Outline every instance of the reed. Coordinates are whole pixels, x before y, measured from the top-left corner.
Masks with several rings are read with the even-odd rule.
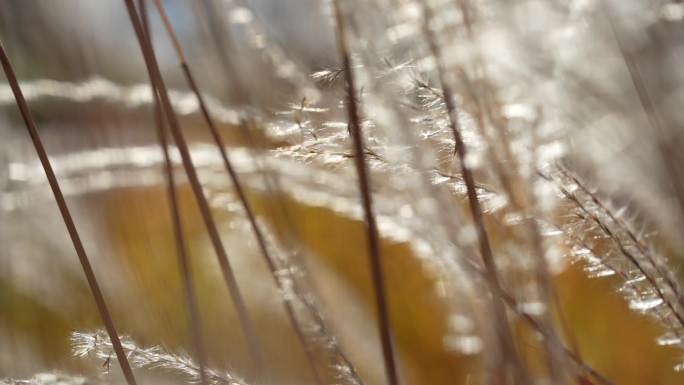
[[[136,381],[128,361],[121,346],[117,330],[94,272],[63,194],[58,181],[40,137],[35,123],[24,97],[10,61],[3,45],[0,41],[0,60],[6,77],[10,85],[23,120],[34,146],[65,224],[94,299],[96,303],[100,316],[105,325],[108,334],[126,380],[129,385],[136,385]]]
[[[362,131],[362,121],[359,108],[359,97],[347,42],[344,10],[339,0],[333,2],[334,9],[338,48],[343,64],[346,88],[346,103],[349,132],[352,139],[355,163],[359,182],[359,187],[364,214],[371,270],[378,316],[378,327],[380,334],[382,349],[387,380],[390,385],[399,385],[399,379],[395,361],[392,343],[391,325],[384,273],[382,265],[379,236],[374,212],[368,167],[365,159],[366,153]]]
[[[242,328],[244,332],[255,367],[255,372],[260,374],[264,367],[261,349],[256,332],[249,317],[246,305],[237,282],[208,203],[204,194],[185,139],[174,111],[164,82],[159,69],[151,43],[145,34],[141,24],[140,19],[132,0],[125,0],[125,5],[142,51],[150,75],[150,79],[159,95],[163,110],[181,156],[186,174],[190,183],[217,257],[225,283],[228,288]]]

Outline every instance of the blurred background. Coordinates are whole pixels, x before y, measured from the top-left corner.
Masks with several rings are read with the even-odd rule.
[[[0,36],[15,67],[81,233],[119,330],[145,345],[160,345],[177,352],[191,350],[162,169],[162,161],[154,129],[152,104],[144,63],[122,2],[114,0],[0,1]],[[338,64],[331,19],[318,0],[281,0],[203,1],[165,0],[166,8],[200,86],[221,114],[220,131],[231,148],[240,173],[248,182],[250,199],[274,233],[280,227],[297,234],[321,304],[342,346],[369,385],[384,383],[362,221],[320,204],[306,204],[306,182],[275,194],[259,189],[260,167],[252,162],[248,148],[274,148],[280,143],[259,131],[262,127],[240,128],[236,111],[243,106],[257,106],[264,115],[273,115],[299,100],[294,97],[298,78],[273,60],[272,52],[281,52],[306,75]],[[69,337],[73,331],[99,329],[101,324],[66,231],[4,78],[0,90],[0,377],[29,377],[35,373],[56,370],[97,376],[103,364],[72,357]],[[281,306],[278,292],[259,253],[205,126],[183,78],[159,18],[150,5],[153,42],[167,83],[171,89],[226,247],[258,329],[277,385],[314,383]],[[656,345],[655,339],[662,332],[652,320],[633,312],[613,289],[614,281],[588,279],[578,266],[567,264],[555,276],[560,299],[585,359],[618,384],[684,384],[684,376],[672,370],[680,352]],[[405,242],[384,238],[382,248],[387,262],[388,286],[398,352],[405,383],[417,385],[469,384],[469,376],[479,368],[478,359],[452,350],[445,337],[453,320],[432,279]],[[245,345],[193,197],[178,166],[184,226],[194,267],[211,365],[241,373],[249,372],[250,364]],[[286,171],[289,163],[268,158]]]

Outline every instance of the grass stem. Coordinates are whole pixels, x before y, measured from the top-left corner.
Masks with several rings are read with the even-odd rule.
[[[136,381],[129,363],[121,345],[118,333],[88,257],[53,169],[39,134],[34,120],[22,92],[10,61],[2,42],[0,42],[0,59],[4,72],[12,90],[18,107],[46,175],[54,196],[78,257],[97,307],[110,339],[124,376],[128,385],[136,385]]]
[[[374,213],[369,174],[362,131],[362,125],[357,96],[357,88],[348,45],[344,13],[340,4],[340,0],[333,1],[337,31],[337,42],[340,55],[343,62],[346,84],[348,123],[355,155],[354,159],[356,166],[366,227],[368,247],[375,298],[378,314],[378,326],[380,334],[386,375],[389,385],[398,385],[399,381],[391,337],[391,322],[381,257],[379,236]]]
[[[225,144],[207,107],[201,92],[187,62],[184,52],[163,5],[160,0],[153,0],[160,16],[168,36],[171,41],[178,60],[187,82],[198,101],[201,114],[210,131],[213,140],[219,150],[224,165],[247,217],[262,255],[274,280],[281,291],[285,289],[281,280],[277,278],[278,270],[275,260],[270,253],[263,233],[257,221],[256,217],[237,173],[228,156]],[[283,301],[287,316],[304,350],[309,366],[316,379],[317,384],[322,385],[323,381],[316,369],[315,358],[304,337],[304,333],[296,319],[294,310],[290,301]]]
[[[154,102],[154,119],[157,136],[163,153],[164,161],[164,172],[166,177],[168,198],[174,236],[177,252],[177,256],[182,279],[186,305],[189,317],[191,333],[195,354],[197,356],[200,384],[208,385],[206,370],[206,352],[202,330],[202,325],[198,302],[192,272],[192,268],[188,253],[187,243],[185,239],[179,206],[173,167],[169,154],[167,134],[161,105],[156,87],[151,83]],[[147,11],[146,0],[139,0],[139,8],[143,24],[143,29],[149,41],[152,41],[149,25],[149,16]]]
[[[177,117],[174,112],[168,92],[160,72],[154,52],[149,41],[144,33],[140,20],[132,0],[123,0],[127,8],[130,20],[136,34],[145,62],[159,95],[166,118],[180,154],[183,165],[218,260],[223,277],[232,299],[242,329],[246,338],[249,351],[255,367],[256,375],[260,376],[263,369],[263,356],[257,334],[248,313],[247,308],[228,258],[209,205],[204,193],[191,157],[189,148],[181,129]]]

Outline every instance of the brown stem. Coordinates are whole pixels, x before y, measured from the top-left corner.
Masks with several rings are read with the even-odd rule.
[[[529,191],[518,192],[510,178],[519,177],[509,138],[504,129],[492,110],[491,94],[493,94],[490,82],[486,81],[486,71],[480,54],[475,56],[475,65],[483,74],[484,97],[482,99],[465,71],[460,71],[466,88],[474,102],[476,111],[475,122],[480,134],[488,140],[491,145],[487,147],[487,152],[494,167],[495,173],[508,196],[514,211],[523,212],[525,206],[531,207],[533,211],[537,211],[534,195]],[[544,321],[549,326],[553,325],[551,310],[554,305],[563,333],[569,341],[572,350],[581,358],[579,347],[572,329],[569,325],[564,310],[560,304],[558,294],[553,284],[549,267],[544,255],[543,241],[539,227],[533,215],[525,219],[528,240],[533,244],[534,255],[537,260],[537,279],[540,291],[540,295],[548,310]],[[464,21],[468,37],[472,44],[477,43],[472,26],[473,22],[472,15],[466,0],[459,0],[458,4],[464,16]],[[498,139],[502,144],[503,156],[507,159],[509,164],[505,167],[494,146],[495,138],[488,134],[484,124],[485,115],[496,129]],[[555,364],[553,355],[547,353],[547,365],[555,382],[560,382],[558,370]],[[546,349],[550,351],[547,340]],[[552,330],[553,335],[558,335]]]
[[[183,284],[186,303],[188,312],[193,343],[198,362],[201,385],[209,385],[206,370],[206,352],[202,330],[202,325],[194,281],[192,274],[192,268],[187,249],[178,202],[173,166],[169,156],[167,135],[158,93],[151,81],[151,88],[154,99],[154,118],[156,131],[164,157],[164,170],[167,181],[167,192],[174,236],[176,242],[177,256]],[[138,4],[143,24],[143,29],[149,41],[152,42],[146,0],[139,0]]]
[[[385,284],[385,279],[382,264],[378,231],[373,209],[373,203],[364,147],[364,140],[361,131],[361,120],[357,98],[357,89],[348,46],[343,12],[339,0],[333,0],[336,21],[338,49],[342,59],[346,82],[347,100],[346,104],[349,122],[349,129],[352,139],[355,156],[354,158],[357,170],[366,226],[368,246],[375,297],[378,314],[378,327],[380,332],[383,355],[388,383],[392,385],[399,385],[399,380],[393,350],[391,336],[391,324]]]
[[[312,289],[314,285],[309,278],[308,274],[303,274],[297,277],[291,274],[292,284],[292,292],[308,312],[315,324],[314,329],[324,340],[323,344],[333,352],[335,362],[331,366],[337,371],[346,372],[356,385],[364,384],[356,369],[329,328],[318,305],[305,293],[316,291]],[[282,199],[276,199],[275,210],[278,210],[285,224],[283,226],[288,229],[290,233],[297,233],[295,226],[287,209]],[[271,196],[281,196],[282,190],[278,176],[270,174],[265,179]],[[286,247],[293,249],[298,248],[294,243],[292,234],[287,235],[282,230],[281,226],[275,225],[276,236],[287,243]],[[253,148],[257,148],[260,152],[264,150],[254,139],[250,133],[250,128],[254,123],[250,120],[242,120],[241,125],[243,130],[248,136]],[[284,254],[281,257],[280,269],[288,271],[295,266],[290,261],[294,258]],[[290,255],[295,256],[296,252]]]
[[[159,13],[168,36],[171,41],[177,56],[178,60],[187,82],[198,101],[203,118],[208,126],[213,140],[220,152],[223,163],[232,182],[238,197],[242,205],[257,241],[257,243],[272,276],[281,292],[286,289],[277,275],[278,268],[274,259],[269,252],[265,238],[237,174],[228,156],[225,144],[208,110],[206,104],[187,62],[186,57],[163,5],[160,0],[153,0]],[[308,363],[319,385],[323,385],[323,381],[316,369],[315,359],[313,355],[313,351],[309,348],[305,338],[304,333],[296,319],[295,312],[290,302],[284,301],[285,310],[289,320],[305,352]]]
[[[441,50],[433,33],[430,26],[433,19],[432,11],[428,5],[424,5],[426,38],[432,55],[435,59],[440,84],[450,123],[450,127],[454,138],[455,146],[455,152],[459,158],[461,165],[463,177],[466,187],[469,205],[477,235],[481,255],[490,285],[496,287],[501,287],[498,271],[485,225],[472,171],[466,162],[467,156],[467,150],[462,138],[459,125],[458,111],[454,101],[454,95],[446,79],[446,72],[443,67]],[[501,300],[493,297],[493,308],[498,325],[497,330],[498,338],[502,346],[505,360],[510,362],[516,378],[516,382],[522,383],[526,382],[524,372],[519,364],[520,360],[514,344],[507,315]],[[504,382],[506,375],[504,374],[500,381]]]
[[[258,338],[248,314],[247,308],[228,258],[209,205],[204,194],[191,157],[190,151],[175,114],[164,82],[159,69],[155,55],[149,41],[146,37],[143,30],[132,0],[123,0],[127,8],[130,20],[135,31],[145,62],[159,95],[163,110],[180,154],[182,162],[201,214],[217,257],[224,280],[227,286],[237,313],[241,327],[245,335],[250,353],[256,368],[256,373],[261,373],[263,366],[263,356],[259,344]]]
[[[12,66],[1,41],[0,42],[0,58],[4,72],[12,90],[19,109],[43,168],[78,257],[97,307],[108,334],[123,373],[128,385],[136,385],[136,381],[129,363],[122,347],[116,328],[93,270],[64,197],[33,119],[20,87]]]
[[[532,247],[533,255],[536,259],[536,279],[539,290],[539,295],[547,310],[540,318],[541,322],[545,324],[553,338],[558,338],[558,334],[553,327],[552,310],[555,303],[561,327],[570,341],[571,346],[578,356],[580,355],[573,332],[567,325],[564,312],[558,301],[558,296],[551,278],[551,273],[546,259],[542,236],[536,218],[539,214],[535,197],[532,192],[525,188],[515,189],[512,178],[520,179],[517,165],[505,127],[493,119],[494,115],[491,111],[491,101],[485,95],[485,104],[488,111],[487,115],[495,127],[499,142],[502,143],[504,157],[508,160],[507,168],[497,157],[493,157],[495,168],[504,188],[509,196],[512,207],[516,211],[522,213],[527,209],[534,214],[524,219],[527,236]],[[562,365],[557,364],[559,357],[554,356],[550,340],[546,339],[544,343],[548,354],[545,354],[546,362],[552,382],[562,382]],[[479,119],[477,121],[480,131],[492,143],[495,139],[489,136],[484,128],[482,106],[476,93],[471,88],[471,94],[477,105]],[[537,145],[537,122],[531,126],[534,141],[534,149]],[[494,94],[487,81],[484,86],[491,91],[484,95]],[[480,60],[477,65],[485,72],[483,64]],[[495,155],[494,145],[492,145],[490,154]]]
[[[657,266],[651,260],[649,262],[658,274],[654,275],[648,268],[641,263],[636,255],[629,251],[618,235],[612,229],[584,204],[580,200],[574,193],[569,191],[562,186],[559,186],[560,192],[569,200],[588,218],[610,239],[624,257],[631,263],[653,288],[658,296],[674,315],[681,327],[684,327],[684,318],[676,308],[679,301],[672,302],[665,293],[662,287],[658,283],[662,275]],[[594,197],[589,193],[590,198],[594,202]],[[663,277],[663,280],[669,281]],[[580,181],[575,179],[572,181]]]
[[[503,129],[495,121],[491,123],[498,127],[499,140],[503,145],[504,153],[509,159],[508,167],[504,167],[504,163],[499,157],[493,144],[496,139],[487,133],[484,124],[483,106],[479,96],[465,71],[461,71],[462,78],[470,97],[474,102],[476,111],[475,122],[479,132],[490,144],[487,148],[487,153],[494,167],[495,173],[510,200],[511,207],[516,212],[523,213],[528,206],[533,212],[537,211],[534,195],[529,190],[520,191],[514,188],[512,177],[518,177],[517,168],[511,157],[510,140],[502,133]],[[540,297],[547,309],[543,322],[549,327],[551,333],[557,334],[551,327],[553,323],[551,316],[551,310],[555,304],[560,323],[574,351],[580,355],[572,330],[568,327],[563,310],[558,301],[558,296],[551,280],[551,274],[544,253],[543,241],[540,230],[534,215],[525,219],[526,235],[533,249],[533,254],[537,261],[536,278],[539,289]],[[560,382],[560,374],[552,354],[546,354],[547,365],[554,382]],[[551,349],[549,341],[545,341],[545,349],[550,353]],[[467,7],[461,1],[462,11],[465,16]],[[471,30],[468,37],[475,42]],[[482,64],[478,61],[477,65],[482,68]],[[490,119],[493,114],[489,113]]]
[[[638,250],[647,260],[650,265],[658,272],[669,288],[675,295],[680,306],[684,307],[684,295],[678,285],[663,267],[662,264],[657,261],[655,256],[650,252],[642,240],[637,237],[635,233],[625,221],[617,217],[601,200],[597,195],[593,192],[575,175],[571,173],[566,168],[559,168],[559,171],[566,177],[571,179],[592,201],[598,207],[610,218],[612,222],[620,228],[634,244]]]
[[[528,313],[521,311],[518,301],[502,286],[498,284],[490,284],[492,293],[499,298],[513,312],[517,315],[534,330],[553,343],[555,348],[561,352],[567,357],[582,371],[582,375],[578,377],[583,384],[592,384],[588,376],[592,377],[599,383],[603,385],[614,385],[611,381],[595,369],[582,360],[576,353],[564,346],[562,342],[549,333],[543,324],[539,322],[536,318]],[[469,260],[465,260],[467,263],[463,266],[483,279],[488,280],[488,272],[480,267],[476,261]]]

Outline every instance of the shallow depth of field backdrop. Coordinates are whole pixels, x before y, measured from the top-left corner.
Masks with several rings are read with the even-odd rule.
[[[569,191],[549,185],[567,183],[566,170],[584,180],[668,267],[677,282],[684,253],[684,226],[680,186],[684,179],[681,149],[684,97],[684,5],[677,1],[556,0],[552,1],[444,0],[344,0],[343,5],[367,139],[367,155],[378,222],[394,346],[403,385],[487,384],[491,366],[490,295],[482,279],[452,260],[480,258],[458,159],[454,152],[435,57],[447,75],[460,118],[485,213],[485,223],[506,285],[520,302],[517,310],[508,310],[518,352],[533,377],[546,378],[545,345],[523,318],[547,313],[564,344],[578,350],[582,360],[616,384],[684,384],[681,329],[659,321],[660,293],[639,287],[627,294],[634,270],[601,226],[579,224]],[[310,291],[339,345],[367,385],[386,384],[368,257],[365,227],[345,109],[345,83],[331,4],[324,0],[163,0],[164,5],[254,209],[274,253],[297,254],[291,263],[306,271]],[[122,0],[9,0],[0,2],[0,37],[11,59],[120,333],[142,346],[158,345],[173,353],[193,351],[175,243],[147,70]],[[0,377],[21,379],[55,371],[109,383],[123,383],[116,360],[73,356],[71,333],[103,329],[68,235],[4,77],[0,86]],[[303,350],[281,303],[291,295],[276,288],[193,95],[187,85],[153,1],[147,1],[152,40],[163,75],[265,355],[269,384],[315,384]],[[253,364],[199,211],[177,155],[173,152],[184,231],[196,284],[208,365],[250,379]],[[553,291],[553,309],[544,308],[534,271],[536,242],[541,245]],[[173,383],[184,378],[171,372],[136,369],[140,383]],[[422,217],[432,198],[450,206],[445,215]],[[530,242],[520,223],[532,218],[544,239]],[[430,48],[430,35],[441,48],[441,58]],[[681,297],[675,300],[673,313],[683,312]],[[576,383],[579,377],[563,376],[563,383]],[[349,383],[342,377],[324,383]]]

